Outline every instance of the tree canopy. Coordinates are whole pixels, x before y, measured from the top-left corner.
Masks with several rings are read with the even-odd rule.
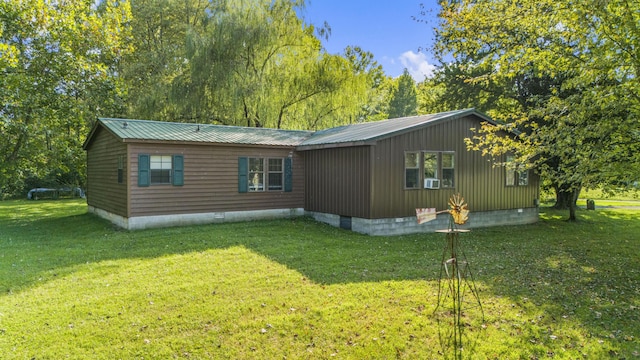
[[[499,127],[483,126],[469,142],[469,147],[481,151],[507,166],[524,166],[535,168],[562,199],[573,199],[583,186],[604,186],[613,190],[640,178],[638,124],[640,112],[640,51],[640,6],[638,2],[622,0],[590,0],[579,2],[561,2],[549,0],[499,1],[441,1],[440,26],[437,32],[436,52],[443,62],[448,58],[454,60],[439,70],[440,83],[445,84],[443,99],[452,103],[476,106],[502,123]],[[514,164],[504,164],[506,153],[515,154]],[[505,131],[520,134],[514,138],[498,136]]]
[[[96,9],[91,2],[76,0],[53,3],[31,0],[8,0],[0,3],[0,192],[14,192],[29,184],[29,179],[37,179],[41,187],[47,182],[83,183],[85,165],[82,143],[96,114],[102,112],[119,115],[123,109],[120,81],[114,75],[119,57],[131,50],[128,45],[129,35],[123,25],[129,18],[129,7],[126,2],[104,1]]]
[[[84,181],[85,156],[81,144],[98,116],[119,117],[294,129],[314,129],[381,118],[388,103],[386,87],[387,78],[371,53],[356,46],[346,48],[343,54],[329,54],[322,48],[320,37],[330,35],[330,28],[326,24],[319,28],[303,22],[298,15],[305,5],[304,0],[142,0],[64,1],[8,0],[0,3],[0,149],[0,191],[5,194],[16,194],[34,186],[82,185]]]
[[[640,179],[640,4],[629,0],[587,0],[580,2],[561,2],[549,0],[496,1],[442,0],[434,52],[442,64],[434,76],[416,85],[407,71],[396,80],[385,75],[371,53],[357,46],[345,47],[343,54],[328,54],[320,39],[331,34],[330,26],[304,23],[298,14],[305,9],[305,0],[141,0],[65,1],[7,0],[0,3],[0,189],[4,193],[19,193],[30,186],[46,186],[50,183],[83,184],[85,160],[81,145],[97,116],[122,117],[291,129],[320,129],[343,124],[471,107],[484,111],[500,123],[500,127],[480,127],[467,145],[492,157],[497,165],[534,168],[558,195],[558,205],[570,204],[582,187],[603,186],[614,191]],[[514,162],[506,164],[506,154],[513,155]],[[518,135],[510,137],[499,136],[505,132]]]
[[[132,86],[132,102],[131,113],[144,117],[177,121],[195,121],[248,126],[299,129],[321,128],[349,121],[361,121],[362,111],[381,71],[370,54],[358,48],[347,48],[344,55],[329,55],[322,47],[317,34],[327,34],[329,29],[303,23],[298,16],[298,11],[304,8],[304,2],[280,0],[199,2],[192,1],[162,0],[157,6],[140,1],[133,1],[134,18],[132,30],[136,37],[138,51],[129,58],[129,63],[123,67],[123,74],[127,74]]]
[[[389,105],[388,116],[390,118],[397,118],[416,115],[418,106],[417,99],[417,94],[415,82],[405,67],[402,75],[397,80],[397,85],[392,94]]]

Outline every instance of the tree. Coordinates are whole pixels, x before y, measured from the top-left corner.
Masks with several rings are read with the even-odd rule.
[[[548,0],[511,2],[507,1],[478,2],[464,1],[441,1],[441,26],[437,33],[437,51],[441,59],[451,55],[455,61],[443,71],[449,93],[466,85],[471,99],[501,123],[498,127],[485,126],[469,141],[469,147],[491,156],[499,162],[507,152],[516,155],[517,165],[535,168],[556,190],[559,206],[565,199],[573,199],[583,186],[602,186],[613,189],[639,178],[636,128],[640,113],[639,82],[640,68],[639,63],[640,33],[637,25],[640,21],[640,4],[624,0],[590,0],[572,4]],[[575,220],[575,201],[569,201],[570,219]],[[505,131],[518,134],[515,138],[498,136]]]
[[[374,59],[374,55],[358,46],[348,46],[345,50],[343,56],[350,62],[353,76],[357,77],[359,81],[362,85],[366,94],[364,98],[359,98],[360,108],[360,113],[355,117],[358,122],[380,120],[387,119],[389,97],[393,90],[393,79],[384,74],[383,68]],[[353,104],[353,101],[349,95],[354,93],[349,89],[344,89],[342,98],[347,102]]]
[[[27,178],[55,178],[78,185],[83,183],[84,155],[81,145],[95,116],[102,111],[117,114],[122,108],[120,86],[114,70],[120,55],[127,52],[128,33],[123,25],[129,18],[127,2],[104,1],[95,9],[91,2],[76,0],[59,2],[24,1],[11,0],[0,3],[1,36],[0,45],[0,129],[0,191],[11,194],[21,192]]]
[[[441,100],[444,96],[445,88],[444,84],[436,82],[434,78],[428,78],[417,84],[416,89],[417,94],[418,114],[431,114],[445,111],[448,109]]]
[[[397,80],[397,87],[393,93],[389,105],[388,114],[389,118],[396,118],[416,115],[418,106],[417,99],[417,95],[415,82],[405,67],[402,75]]]
[[[303,24],[295,11],[304,6],[304,1],[229,1],[209,15],[205,32],[188,31],[183,67],[171,84],[169,103],[173,105],[179,118],[233,125],[297,129],[316,129],[356,120],[367,97],[373,76],[369,71],[375,67],[364,52],[348,48],[346,56],[326,54],[315,34],[315,26]]]
[[[135,50],[127,55],[120,65],[120,74],[127,87],[128,117],[173,121],[184,120],[171,97],[172,84],[179,75],[186,70],[187,59],[186,54],[186,40],[189,33],[200,34],[204,32],[211,16],[220,12],[226,1],[176,0],[133,0],[131,4],[131,23],[132,43]]]

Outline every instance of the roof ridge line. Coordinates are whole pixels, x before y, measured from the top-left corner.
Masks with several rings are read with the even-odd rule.
[[[98,121],[99,120],[126,122],[139,122],[150,123],[167,124],[183,126],[191,125],[192,126],[206,126],[217,127],[230,128],[243,129],[258,130],[267,131],[290,132],[294,132],[315,133],[315,130],[287,129],[282,129],[266,127],[254,127],[235,125],[214,124],[206,123],[191,123],[172,121],[153,120],[139,119],[117,118],[105,117],[98,117]]]

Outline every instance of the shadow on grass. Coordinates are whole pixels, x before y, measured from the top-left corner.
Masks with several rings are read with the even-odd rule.
[[[16,215],[19,207],[0,209],[0,294],[7,294],[56,277],[73,273],[76,267],[87,263],[132,258],[150,258],[242,246],[295,270],[318,284],[335,284],[397,280],[438,280],[444,240],[440,233],[389,237],[371,237],[317,223],[307,218],[134,231],[124,231],[97,217],[86,213],[86,205],[70,202],[68,208],[58,204],[38,203],[39,211],[29,210],[29,205],[20,204],[28,214]],[[540,354],[545,352],[544,340],[556,335],[567,321],[577,321],[585,337],[596,336],[623,346],[635,343],[640,332],[640,259],[637,255],[640,230],[639,212],[617,210],[597,211],[580,211],[578,223],[565,223],[563,213],[545,209],[541,221],[534,225],[477,229],[460,238],[480,289],[481,300],[507,298],[517,307],[521,308],[525,319],[535,319],[535,325],[517,325],[523,318],[506,320],[493,315],[498,327],[509,321],[505,329],[538,345]],[[576,336],[566,333],[562,338],[567,348],[579,346],[571,341]],[[610,352],[614,355],[621,349],[612,345]],[[495,304],[488,304],[487,309],[495,308]]]
[[[636,336],[640,331],[640,314],[638,306],[640,302],[640,259],[637,255],[640,230],[639,212],[619,210],[595,211],[579,211],[579,221],[572,223],[566,222],[563,213],[545,209],[540,223],[526,227],[518,227],[518,232],[506,232],[504,228],[494,228],[477,230],[474,235],[478,240],[469,247],[467,253],[471,253],[477,273],[487,292],[510,299],[523,315],[529,312],[529,316],[539,313],[526,327],[522,327],[522,317],[505,321],[504,330],[515,336],[525,336],[534,344],[539,344],[540,355],[544,355],[545,347],[552,341],[561,344],[563,349],[579,349],[584,345],[576,341],[579,337],[596,339],[605,349],[604,354],[617,358],[637,356],[640,345]],[[595,349],[582,349],[583,353],[588,354]]]
[[[347,283],[368,281],[434,279],[438,274],[443,238],[435,234],[389,237],[371,237],[321,224],[307,218],[157,229],[138,231],[121,230],[110,223],[86,212],[86,206],[80,211],[71,206],[69,216],[60,216],[55,209],[30,210],[28,214],[14,218],[7,216],[0,220],[0,248],[2,256],[0,283],[0,294],[15,290],[73,271],[74,266],[92,262],[133,258],[150,258],[238,246],[243,246],[299,272],[315,282],[324,284]],[[60,206],[55,202],[45,203],[32,204],[37,207]]]

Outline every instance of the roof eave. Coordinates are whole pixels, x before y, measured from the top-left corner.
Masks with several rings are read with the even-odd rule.
[[[122,140],[125,143],[152,144],[180,145],[200,145],[205,146],[210,145],[231,146],[248,147],[246,146],[255,147],[283,148],[292,149],[298,145],[294,144],[289,145],[281,144],[259,144],[241,143],[223,142],[201,141],[166,140],[149,139],[127,138]]]

